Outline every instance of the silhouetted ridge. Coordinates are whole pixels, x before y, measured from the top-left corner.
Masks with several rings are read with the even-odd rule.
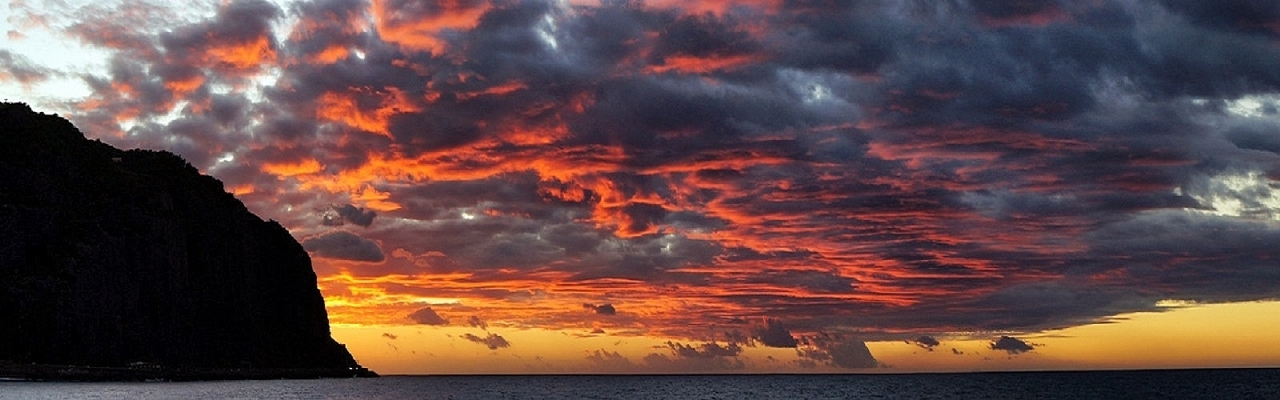
[[[346,349],[331,338],[324,304],[307,253],[280,224],[255,217],[214,178],[202,175],[188,163],[172,153],[143,150],[122,151],[100,142],[88,140],[65,119],[35,112],[24,104],[0,103],[0,362],[105,366],[151,365],[166,368],[321,368],[346,370],[359,367]]]

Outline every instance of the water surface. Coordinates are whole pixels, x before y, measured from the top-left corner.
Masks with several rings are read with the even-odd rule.
[[[769,375],[541,376],[391,376],[374,379],[277,380],[261,381],[88,383],[0,381],[0,399],[200,399],[204,398],[235,399],[281,398],[286,399],[749,399],[1173,399],[1280,399],[1280,369],[1238,369],[1226,370],[1117,371],[872,375]]]

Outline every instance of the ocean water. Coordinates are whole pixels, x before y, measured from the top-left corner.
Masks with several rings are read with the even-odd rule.
[[[394,376],[372,379],[284,380],[260,381],[95,383],[0,381],[0,399],[280,399],[1280,399],[1280,369],[1238,369],[1224,370],[1112,371],[881,375],[771,375],[625,376]]]

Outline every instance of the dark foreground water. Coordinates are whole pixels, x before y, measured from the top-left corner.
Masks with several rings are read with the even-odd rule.
[[[737,399],[1280,399],[1280,369],[1234,370],[1113,371],[887,375],[757,375],[673,376],[394,376],[375,379],[346,379],[153,383],[88,383],[0,381],[0,399],[250,399],[273,398],[302,399]]]

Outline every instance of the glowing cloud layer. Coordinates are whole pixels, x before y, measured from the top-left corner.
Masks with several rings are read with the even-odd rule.
[[[586,356],[604,369],[680,370],[688,361],[733,369],[740,346],[795,347],[807,364],[876,368],[864,340],[908,340],[930,351],[947,335],[962,332],[1029,332],[1097,322],[1121,313],[1156,309],[1158,300],[1227,302],[1280,298],[1280,181],[1280,6],[1203,6],[1183,1],[864,2],[775,1],[661,2],[314,0],[281,5],[260,0],[239,0],[196,18],[154,19],[175,11],[130,3],[99,12],[42,15],[29,6],[11,12],[42,16],[53,30],[109,54],[105,70],[67,71],[0,50],[0,76],[18,86],[73,76],[92,91],[85,99],[41,105],[62,112],[91,135],[118,146],[171,150],[221,180],[258,214],[281,221],[311,250],[334,322],[548,328],[681,338],[643,361],[601,349]],[[1014,354],[1035,351],[1026,342],[996,334],[990,348]],[[493,332],[462,337],[495,350],[517,346]]]

